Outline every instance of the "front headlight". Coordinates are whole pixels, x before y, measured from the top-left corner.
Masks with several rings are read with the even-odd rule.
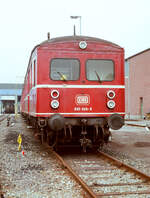
[[[115,92],[113,90],[109,90],[107,93],[107,97],[110,99],[113,99],[115,96]]]
[[[54,100],[55,99],[59,97],[59,91],[57,90],[52,90],[51,92],[51,96]]]
[[[80,41],[79,45],[80,49],[86,49],[87,48],[87,44],[86,41]]]
[[[113,109],[115,106],[115,102],[113,100],[109,100],[107,103],[108,108]]]
[[[51,106],[52,108],[57,109],[59,106],[59,101],[57,100],[52,100],[51,102]]]

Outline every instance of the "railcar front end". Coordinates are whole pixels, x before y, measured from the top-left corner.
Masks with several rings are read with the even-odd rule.
[[[39,129],[42,142],[47,141],[51,146],[66,145],[81,145],[86,152],[86,148],[94,146],[99,147],[108,142],[111,135],[109,129],[111,128],[116,130],[122,127],[124,123],[125,107],[124,95],[125,91],[124,80],[124,50],[119,46],[104,40],[88,37],[76,37],[66,37],[48,40],[35,48],[30,59],[30,63],[28,69],[28,74],[26,77],[28,84],[28,94],[24,94],[22,98],[22,108],[27,110],[22,110],[32,122],[35,127]]]

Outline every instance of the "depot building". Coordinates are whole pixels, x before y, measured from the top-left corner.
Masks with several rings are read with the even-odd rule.
[[[1,83],[0,86],[0,114],[9,113],[16,113],[20,112],[20,101],[22,92],[23,84],[9,84]]]
[[[125,96],[126,102],[126,106],[125,104],[126,110],[126,117],[130,119],[141,119],[146,118],[149,113],[150,115],[150,48],[147,49],[127,58],[125,61],[125,82],[126,88],[125,86],[126,98]]]

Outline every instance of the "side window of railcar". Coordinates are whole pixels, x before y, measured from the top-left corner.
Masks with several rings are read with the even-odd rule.
[[[30,80],[29,78],[30,82],[30,90],[32,87],[32,64],[31,62],[30,69]]]
[[[80,71],[80,63],[78,59],[66,59],[59,58],[55,59],[51,59],[53,60],[50,62],[50,78],[53,80],[77,80],[79,79]]]
[[[35,86],[36,82],[36,60],[34,60],[32,66],[32,86]]]
[[[111,60],[107,60],[89,59],[91,60],[87,60],[86,65],[86,76],[88,80],[93,81],[113,81],[114,79],[115,74],[114,71],[114,62]]]

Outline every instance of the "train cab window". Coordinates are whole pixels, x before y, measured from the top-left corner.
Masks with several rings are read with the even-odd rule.
[[[51,63],[50,64],[50,78],[53,80],[67,81],[70,80],[77,80],[79,79],[80,69],[80,63],[78,59],[66,59],[59,58],[55,59],[52,59]]]
[[[114,62],[111,60],[103,60],[93,59],[89,59],[91,60],[87,60],[86,65],[86,74],[87,80],[94,81],[113,81],[114,79]]]

